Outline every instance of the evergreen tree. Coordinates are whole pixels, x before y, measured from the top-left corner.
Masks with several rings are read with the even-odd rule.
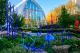
[[[67,11],[64,5],[62,8],[62,10],[59,21],[60,25],[64,26],[65,27],[71,27],[69,26],[73,24],[73,21],[70,15]]]
[[[6,0],[0,0],[0,26],[4,25],[6,22],[6,6],[5,8],[6,4]]]
[[[24,21],[24,17],[22,15],[18,15],[18,17],[16,13],[14,13],[13,20],[13,24],[11,24],[15,27],[18,26],[19,27],[23,27],[25,23]]]

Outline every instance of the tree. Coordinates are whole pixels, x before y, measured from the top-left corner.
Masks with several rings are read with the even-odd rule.
[[[72,26],[73,21],[70,15],[67,11],[64,5],[62,8],[62,10],[59,20],[60,25],[64,26],[65,27],[70,27],[71,24]]]
[[[16,14],[14,14],[13,20],[13,24],[11,24],[15,27],[18,26],[19,27],[23,27],[25,23],[24,21],[24,17],[21,15],[16,16],[18,15]]]
[[[54,9],[54,13],[55,11],[58,15],[58,17],[61,13],[62,7],[63,5],[60,6]]]
[[[0,27],[2,27],[6,22],[6,6],[5,8],[6,4],[6,0],[0,0]]]
[[[71,14],[75,14],[77,10],[75,2],[73,2],[69,1],[65,6],[69,13]]]
[[[48,14],[46,17],[47,23],[49,24],[53,24],[51,23],[52,21],[54,25],[55,23],[56,25],[58,18],[58,14],[56,12],[52,11],[49,13]]]

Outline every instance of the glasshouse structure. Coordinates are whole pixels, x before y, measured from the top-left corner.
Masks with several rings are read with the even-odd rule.
[[[39,28],[40,24],[42,26],[46,24],[46,20],[45,15],[42,9],[39,5],[38,3],[37,3],[33,0],[24,0],[16,6],[14,7],[16,8],[14,8],[18,15],[23,15],[25,18],[26,27],[30,28],[28,27],[32,28],[36,27]]]

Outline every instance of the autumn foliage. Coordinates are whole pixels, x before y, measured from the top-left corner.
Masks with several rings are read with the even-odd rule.
[[[47,22],[50,24],[56,24],[58,20],[58,16],[56,12],[50,12],[52,13],[48,13],[48,15],[46,17]]]
[[[51,24],[51,20],[53,20],[53,24],[56,24],[58,20],[58,19],[61,14],[62,6],[64,5],[60,5],[60,6],[56,8],[52,11],[47,14],[46,19],[49,24]],[[76,14],[76,4],[73,2],[68,2],[65,6],[65,7],[70,14],[73,15],[71,14]],[[52,16],[53,19],[51,19],[51,14]]]

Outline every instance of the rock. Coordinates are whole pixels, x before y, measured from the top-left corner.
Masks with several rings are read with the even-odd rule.
[[[69,45],[65,45],[57,46],[56,45],[51,48],[53,48],[55,53],[68,53],[68,51],[70,47]]]

